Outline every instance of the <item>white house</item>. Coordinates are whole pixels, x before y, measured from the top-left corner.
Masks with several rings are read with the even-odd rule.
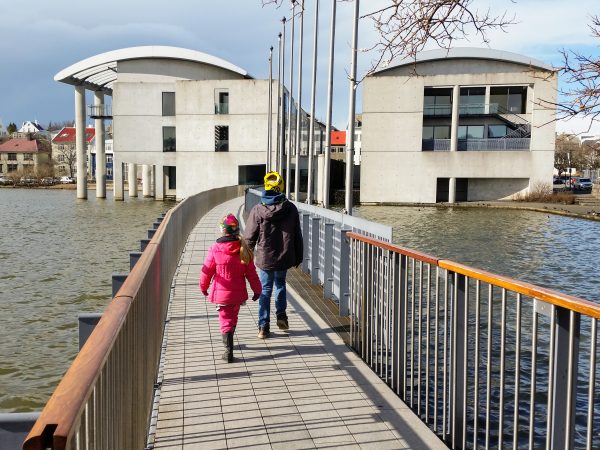
[[[37,122],[37,120],[32,121],[34,122],[28,121],[23,122],[21,127],[19,128],[18,132],[21,133],[36,133],[44,131],[44,129],[42,125]]]
[[[543,106],[545,102],[553,103],[556,98],[557,77],[551,66],[525,56],[497,50],[474,48],[459,48],[448,51],[437,50],[420,53],[415,61],[401,61],[376,72],[365,79],[363,96],[360,203],[425,203],[508,199],[541,183],[550,184],[552,179],[555,136],[554,109]]]

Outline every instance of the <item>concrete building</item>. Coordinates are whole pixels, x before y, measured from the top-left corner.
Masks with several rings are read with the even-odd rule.
[[[91,117],[96,119],[96,136],[105,136],[98,128],[106,119],[112,119],[114,155],[114,196],[117,201],[124,198],[124,163],[135,170],[127,170],[132,178],[137,172],[136,165],[142,165],[143,194],[161,200],[167,196],[181,199],[201,191],[223,186],[261,181],[264,174],[266,160],[269,81],[254,79],[244,70],[224,60],[196,51],[170,47],[136,47],[113,51],[92,57],[68,67],[55,76],[55,80],[74,85],[76,94],[76,128],[82,128],[85,121],[85,90],[94,90],[95,103],[89,107]],[[276,144],[277,95],[272,98],[272,142]],[[78,198],[87,196],[85,181],[78,179]],[[137,183],[129,183],[130,196],[137,195]],[[111,106],[104,102],[104,95],[112,96]],[[78,148],[78,153],[85,153],[83,138]],[[273,92],[277,92],[277,83],[273,80]]]
[[[457,48],[449,51],[437,50],[420,53],[415,61],[403,61],[376,72],[364,80],[362,124],[361,177],[361,203],[444,202],[507,199],[521,192],[526,192],[538,183],[550,184],[552,180],[555,133],[555,110],[540,105],[540,101],[554,102],[556,98],[557,77],[551,66],[521,55],[496,50],[473,48]]]
[[[48,163],[50,158],[50,151],[44,147],[43,143],[35,139],[10,139],[0,145],[0,175],[9,175],[14,172],[31,173],[36,173],[41,166]]]

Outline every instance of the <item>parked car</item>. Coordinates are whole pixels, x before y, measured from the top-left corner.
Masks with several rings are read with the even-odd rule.
[[[554,192],[560,192],[568,190],[568,188],[564,181],[560,178],[554,178],[552,187]]]
[[[30,176],[23,176],[25,177],[21,177],[19,181],[19,185],[24,186],[30,186],[28,187],[40,185],[39,184],[39,182],[37,178]]]
[[[591,192],[593,187],[593,185],[590,178],[578,178],[576,182],[575,182],[573,186],[574,190],[586,192]]]
[[[0,185],[5,186],[10,185],[14,185],[14,181],[13,178],[5,176],[0,176]]]
[[[40,180],[40,185],[45,186],[50,186],[54,184],[54,179],[51,177],[45,177]]]
[[[59,181],[62,184],[71,184],[75,183],[75,179],[71,177],[66,176],[62,176]]]

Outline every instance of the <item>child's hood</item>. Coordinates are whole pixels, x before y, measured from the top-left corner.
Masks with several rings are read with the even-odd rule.
[[[235,238],[234,240],[226,239],[228,240],[222,239],[217,240],[216,247],[219,251],[223,252],[223,253],[231,255],[239,253],[241,245],[239,239]]]

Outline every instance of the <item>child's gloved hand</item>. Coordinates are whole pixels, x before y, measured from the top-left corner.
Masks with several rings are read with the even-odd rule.
[[[208,291],[204,290],[206,291],[202,291],[202,293],[204,296],[208,296],[209,295]]]
[[[258,299],[260,296],[260,294],[254,294],[252,298],[253,301],[259,300]]]

